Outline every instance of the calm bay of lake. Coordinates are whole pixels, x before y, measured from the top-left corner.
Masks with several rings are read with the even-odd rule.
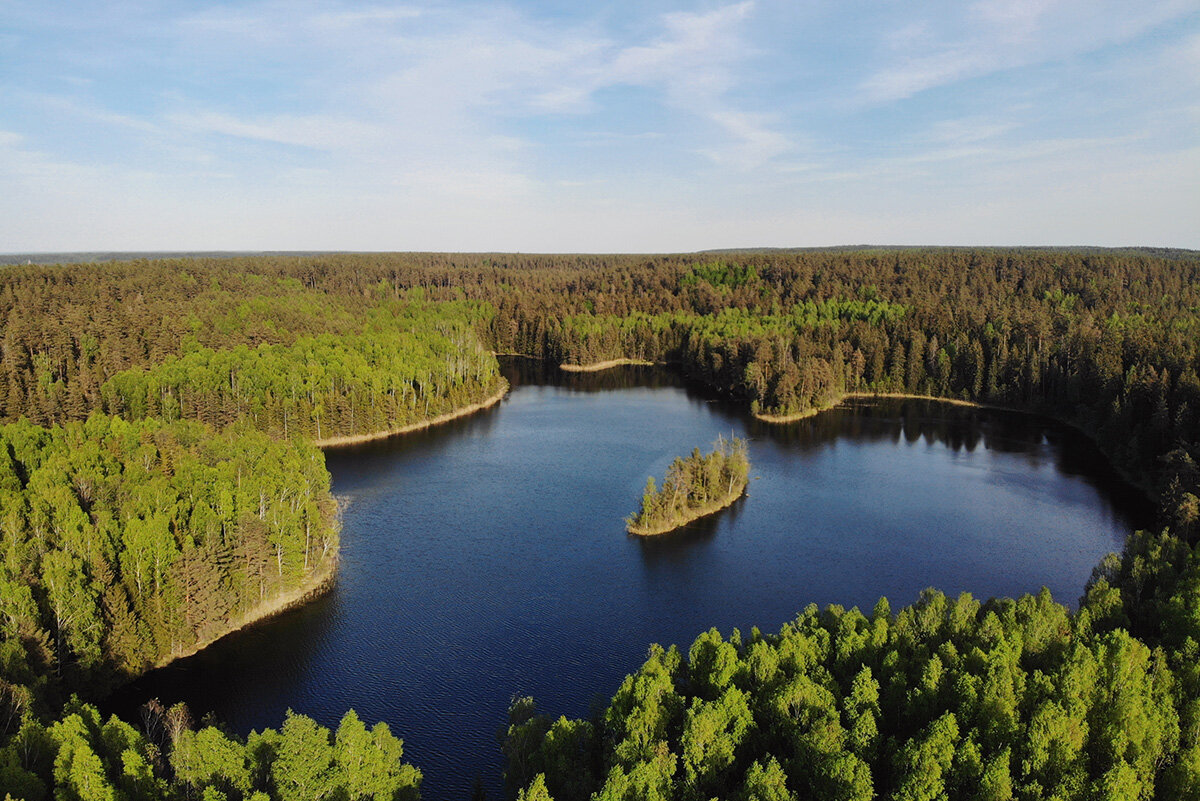
[[[279,726],[289,707],[332,727],[352,707],[369,724],[383,719],[405,742],[405,756],[426,774],[421,794],[428,799],[466,799],[477,780],[498,799],[502,761],[496,737],[513,695],[534,695],[542,711],[580,717],[613,695],[623,676],[641,664],[649,642],[686,646],[707,627],[776,630],[808,604],[871,607],[885,594],[896,610],[931,585],[951,595],[1016,596],[1048,586],[1057,600],[1074,606],[1094,565],[1150,517],[1143,498],[1114,476],[1092,444],[1073,431],[1034,417],[923,401],[860,401],[787,426],[763,425],[659,368],[622,368],[597,374],[565,375],[528,362],[504,365],[514,389],[500,406],[433,430],[326,453],[334,491],[344,505],[340,574],[334,591],[310,605],[230,636],[199,655],[148,675],[110,699],[109,707],[127,713],[149,697],[188,702],[197,718],[210,711],[237,731]],[[709,447],[718,434],[749,437],[752,479],[747,496],[726,511],[671,535],[644,541],[626,535],[622,519],[634,510],[648,475],[660,480],[672,458]]]

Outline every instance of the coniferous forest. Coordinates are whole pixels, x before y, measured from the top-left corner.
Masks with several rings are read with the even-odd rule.
[[[1115,466],[1159,503],[1160,528],[1132,535],[1123,552],[1098,565],[1075,612],[1043,593],[1015,599],[949,598],[934,591],[869,611],[807,608],[778,632],[706,632],[687,649],[652,647],[645,664],[617,689],[608,708],[587,721],[540,714],[529,698],[514,702],[504,742],[507,786],[514,797],[558,799],[1155,799],[1200,798],[1200,564],[1194,548],[1200,516],[1200,256],[1174,251],[946,249],[738,252],[671,256],[369,255],[174,259],[113,264],[0,267],[0,750],[0,788],[14,799],[215,799],[401,798],[416,794],[420,776],[387,726],[368,727],[349,712],[335,733],[298,714],[244,740],[210,722],[196,730],[183,709],[147,708],[143,721],[102,720],[91,704],[114,686],[321,585],[337,562],[337,517],[323,458],[313,441],[396,429],[483,401],[502,389],[495,351],[578,365],[623,358],[665,362],[763,416],[790,416],[829,406],[850,393],[907,393],[1010,407],[1052,416],[1091,435]]]
[[[648,478],[638,512],[627,520],[627,529],[631,534],[646,535],[662,534],[680,527],[693,520],[726,507],[742,495],[748,482],[750,467],[745,440],[735,437],[727,441],[721,436],[710,453],[702,455],[697,447],[687,458],[676,458],[669,467],[661,489],[657,488],[653,477]]]

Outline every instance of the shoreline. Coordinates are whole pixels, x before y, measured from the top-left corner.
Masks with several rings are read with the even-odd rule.
[[[271,598],[265,599],[230,622],[229,626],[218,635],[198,641],[185,649],[173,652],[161,658],[131,681],[174,662],[193,656],[224,638],[239,631],[304,605],[331,590],[336,580],[340,553],[335,552],[322,567],[316,569],[298,586]]]
[[[585,365],[571,365],[567,361],[557,367],[562,371],[568,373],[598,373],[604,369],[629,365],[637,367],[654,367],[654,363],[643,359],[626,359],[622,356],[622,359],[612,359],[600,362],[589,362]]]
[[[837,400],[825,406],[813,407],[802,412],[785,415],[777,415],[758,413],[753,414],[754,418],[760,421],[775,424],[784,424],[809,418],[834,408],[849,400],[860,399],[879,399],[924,400],[971,408],[1027,413],[1031,412],[1013,407],[1008,407],[949,397],[907,393],[850,392],[844,394]]]
[[[816,407],[791,415],[752,414],[754,419],[770,424],[785,424],[813,417],[820,413],[830,410],[850,399],[872,399],[925,400],[962,407],[1029,415],[1049,420],[1072,429],[1092,443],[1100,452],[1111,470],[1123,481],[1142,494],[1152,506],[1160,500],[1151,485],[1136,479],[1125,470],[1115,464],[1109,455],[1100,444],[1096,436],[1074,422],[1045,412],[1017,407],[923,394],[903,393],[852,392],[844,394],[838,401],[826,406]]]
[[[503,385],[497,392],[481,401],[432,418],[397,428],[362,434],[323,438],[312,442],[319,448],[325,448],[359,444],[425,429],[463,417],[490,407],[500,402],[510,389],[507,379],[502,379]]]
[[[639,366],[654,366],[655,362],[642,359],[624,358],[618,358],[609,360],[579,365],[580,364],[562,363],[558,365],[559,369],[568,372],[597,372],[615,367],[628,365]]]
[[[559,370],[572,373],[597,372],[621,366],[666,366],[676,362],[664,361],[654,361],[638,358],[620,357],[607,360],[582,364],[563,362],[556,365]],[[545,362],[549,359],[522,353],[492,351],[493,355],[497,357],[519,358],[534,361]]]
[[[630,535],[642,537],[657,536],[671,532],[683,527],[694,521],[717,513],[728,507],[745,495],[749,484],[748,480],[741,484],[737,491],[718,501],[697,509],[689,510],[684,517],[665,526],[643,527],[628,523],[626,529]]]
[[[187,647],[170,653],[161,657],[136,676],[120,684],[126,684],[150,672],[195,655],[230,635],[304,605],[331,590],[336,581],[340,552],[335,552],[324,565],[315,570],[296,587],[273,597],[265,599],[229,622],[228,626],[217,635],[199,640]],[[430,419],[392,430],[367,434],[316,440],[313,444],[319,447],[333,447],[370,441],[426,428],[469,415],[498,403],[509,392],[510,386],[506,379],[501,379],[504,385],[495,393],[482,401]],[[335,516],[340,519],[346,502],[335,498],[337,506]]]

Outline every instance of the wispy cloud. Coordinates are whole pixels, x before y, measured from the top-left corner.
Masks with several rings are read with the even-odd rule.
[[[1163,231],[1162,198],[1141,188],[1156,179],[1180,210],[1168,244],[1197,244],[1194,218],[1200,218],[1195,130],[1200,121],[1200,11],[1193,0],[933,0],[921,4],[860,1],[794,4],[765,0],[548,7],[527,1],[461,4],[416,0],[401,5],[353,0],[261,0],[213,5],[124,3],[101,7],[14,0],[0,5],[0,51],[22,55],[6,61],[0,97],[0,249],[83,247],[295,247],[628,250],[893,239],[902,219],[925,241],[951,241],[954,224],[978,232],[964,206],[979,208],[1000,243],[1032,229],[1017,211],[1021,195],[1092,207],[1107,216],[1092,241],[1127,231]]]
[[[777,129],[770,114],[740,110],[727,98],[737,81],[735,68],[747,49],[736,33],[738,25],[752,13],[755,4],[748,0],[704,13],[674,13],[664,17],[665,33],[654,42],[621,49],[600,72],[595,88],[623,83],[661,87],[672,104],[711,122],[725,135],[726,142],[705,147],[699,151],[716,163],[746,169],[757,167],[788,151],[791,146],[788,136]]]
[[[792,144],[788,137],[773,129],[769,115],[720,110],[709,111],[709,118],[726,131],[733,140],[732,144],[723,149],[701,151],[719,165],[729,164],[744,169],[750,169],[768,162],[792,149]]]
[[[1061,60],[1133,38],[1169,20],[1195,12],[1195,5],[1184,0],[1132,4],[1116,0],[979,0],[945,14],[945,9],[918,22],[910,21],[882,36],[889,57],[860,85],[867,102],[886,102],[907,98],[923,91],[1015,68]]]
[[[279,115],[242,119],[226,113],[208,111],[204,112],[180,112],[169,114],[165,119],[178,129],[199,133],[210,133],[315,149],[330,150],[376,145],[385,138],[384,132],[377,126],[354,120],[324,115]]]

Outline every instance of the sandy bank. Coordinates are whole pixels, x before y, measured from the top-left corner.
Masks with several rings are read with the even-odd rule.
[[[836,401],[826,406],[810,408],[804,411],[788,415],[756,414],[752,415],[760,421],[776,424],[783,424],[809,418],[831,409],[848,400],[855,399],[893,399],[926,400],[966,407],[995,410],[1009,410],[1005,407],[954,398],[918,394],[898,393],[853,392],[844,394]]]
[[[724,498],[701,507],[690,510],[682,517],[675,520],[668,524],[654,527],[640,527],[631,523],[627,525],[628,533],[639,536],[654,536],[667,533],[678,529],[696,520],[716,513],[728,507],[745,494],[749,482],[742,482],[736,489]]]
[[[322,448],[356,444],[387,438],[396,435],[424,429],[464,417],[494,405],[503,399],[509,388],[507,381],[503,381],[503,385],[495,394],[480,402],[422,421],[397,428],[364,434],[325,438],[313,441],[315,445]]]
[[[823,411],[833,408],[836,404],[824,407],[814,407],[801,412],[785,415],[777,415],[758,413],[753,414],[754,418],[760,421],[775,424],[782,424],[789,423],[812,417]]]
[[[620,358],[581,365],[565,363],[560,364],[559,368],[564,371],[571,372],[594,372],[625,365],[646,366],[652,366],[656,363],[647,360],[626,358]]]

